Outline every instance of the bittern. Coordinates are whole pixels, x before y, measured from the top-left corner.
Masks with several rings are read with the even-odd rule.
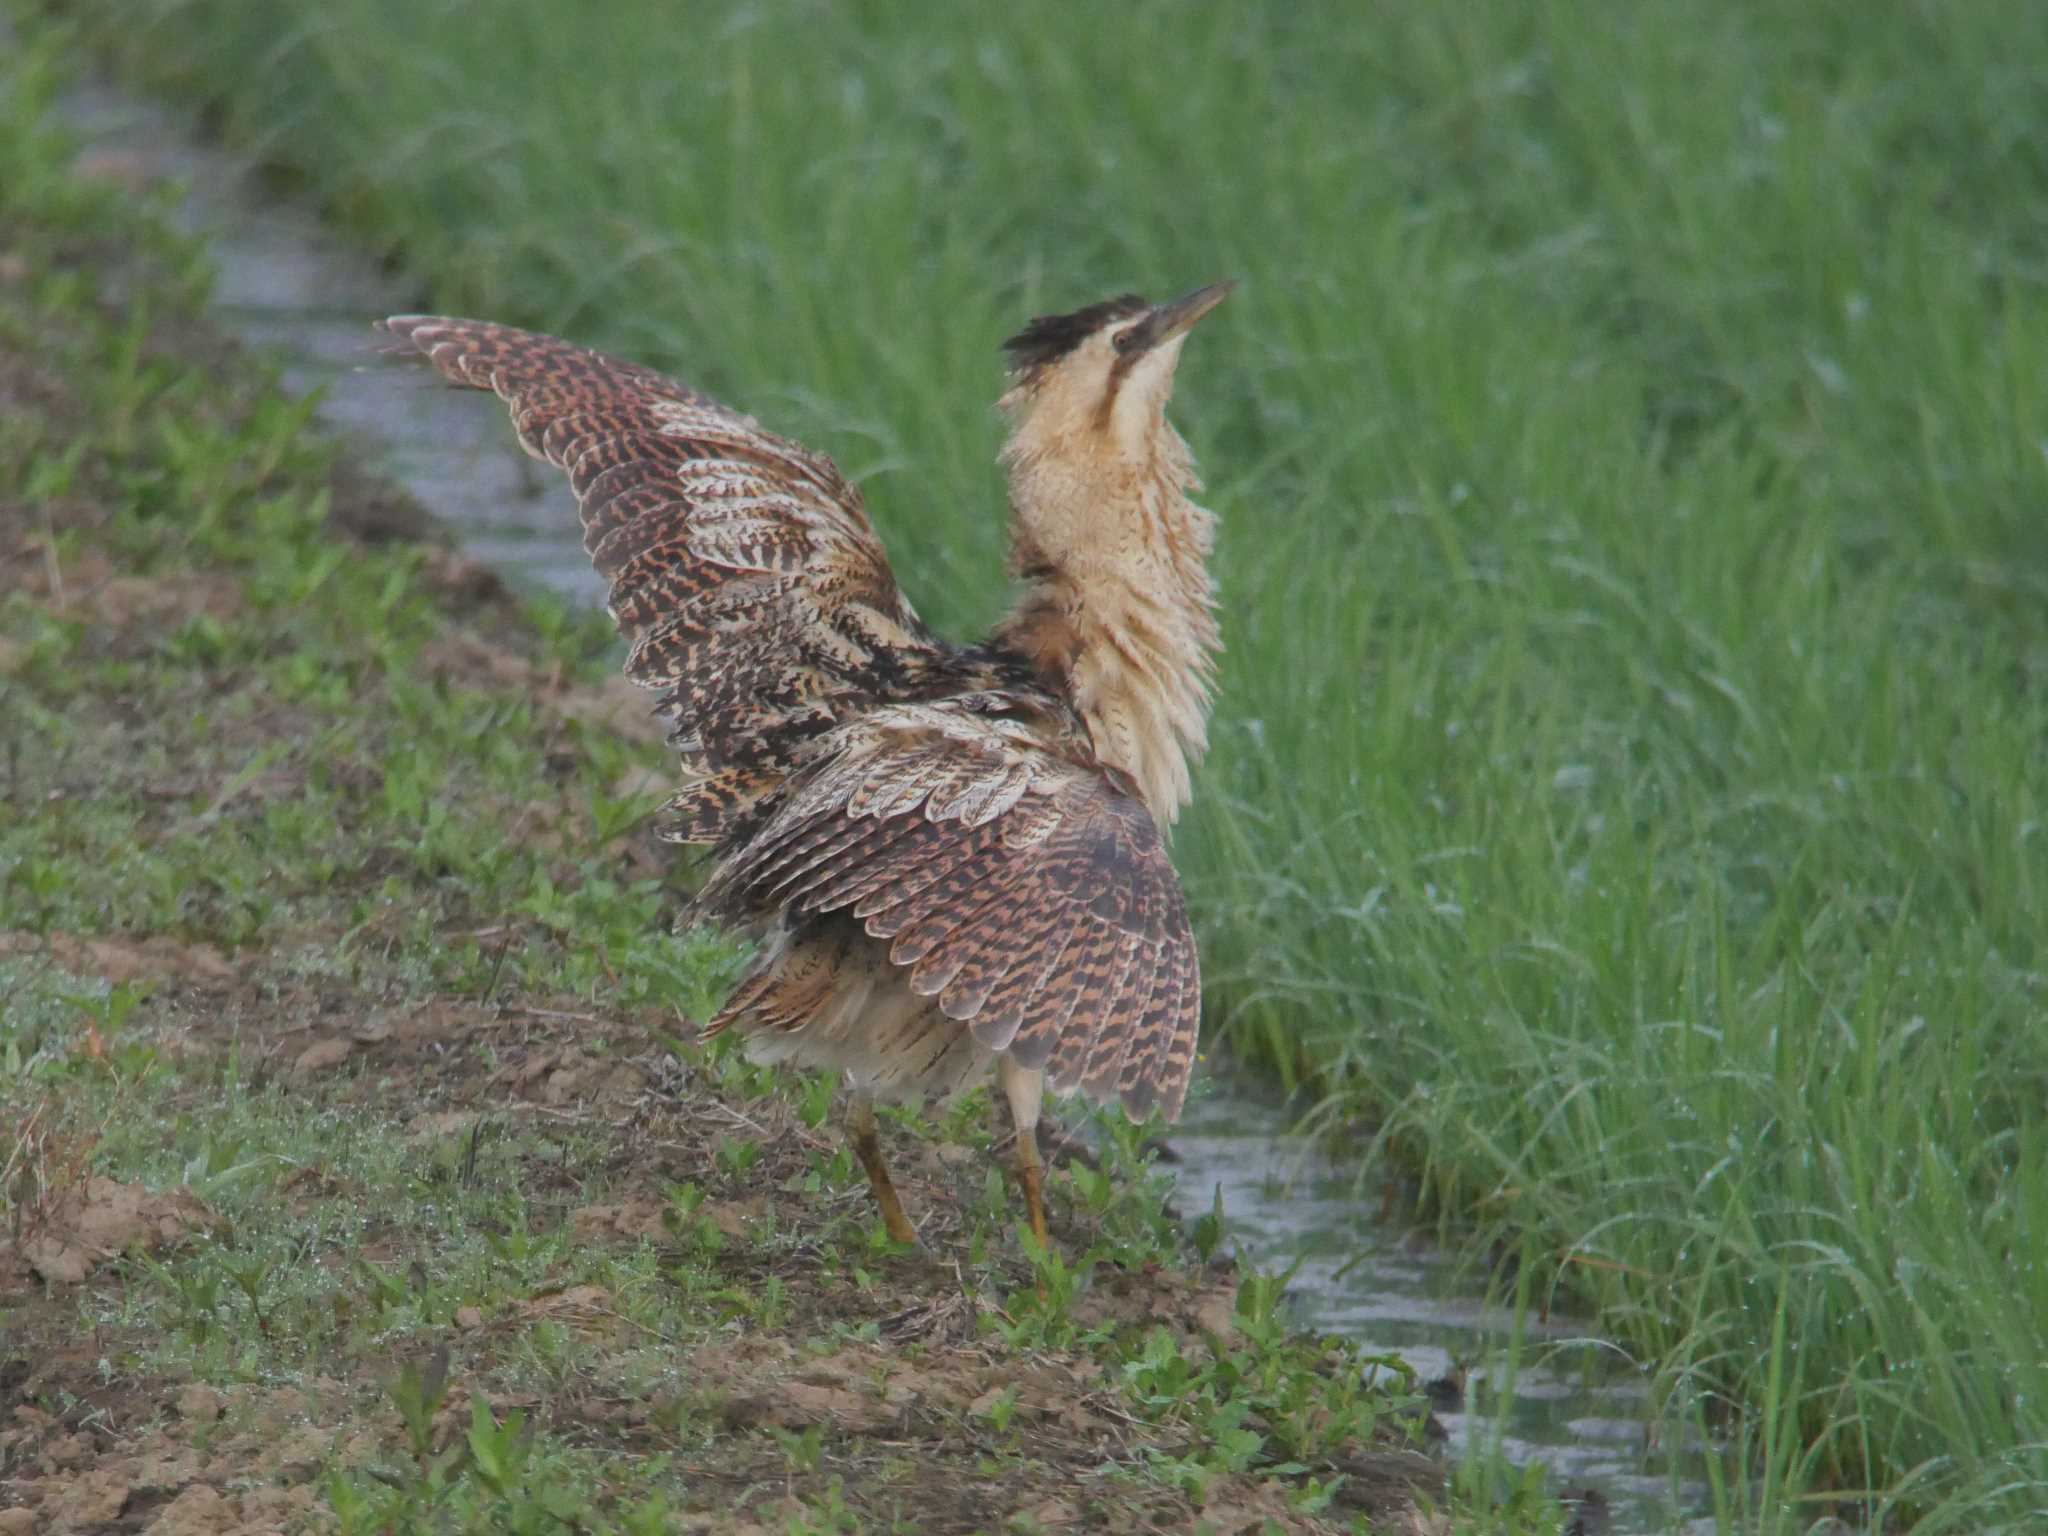
[[[384,322],[456,383],[502,396],[525,450],[568,471],[595,569],[610,582],[609,610],[630,647],[627,676],[658,692],[685,770],[665,836],[716,850],[696,911],[759,936],[756,957],[706,1031],[742,1030],[753,1058],[840,1070],[850,1091],[849,1135],[892,1239],[916,1241],[878,1146],[873,1101],[949,1098],[994,1068],[1015,1124],[1015,1169],[1035,1235],[1047,1238],[1037,1128],[1046,1087],[1121,1105],[1135,1119],[1179,1115],[1196,1051],[1199,999],[1197,952],[1163,834],[1190,796],[1190,762],[1202,755],[1218,636],[1207,569],[1214,519],[1188,498],[1199,487],[1186,444],[1164,415],[1185,336],[1232,288],[1221,282],[1160,305],[1131,294],[1031,322],[1007,341],[1007,478],[1015,607],[980,644],[950,644],[928,629],[898,587],[858,491],[823,457],[662,374],[542,335],[471,320],[406,316]]]

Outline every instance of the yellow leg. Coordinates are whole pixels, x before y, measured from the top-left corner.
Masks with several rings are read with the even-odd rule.
[[[866,1174],[889,1236],[894,1241],[915,1246],[918,1242],[917,1233],[906,1214],[883,1159],[871,1100],[866,1094],[856,1093],[851,1096],[848,1118],[849,1141]]]
[[[998,1062],[998,1079],[1010,1106],[1015,1133],[1015,1174],[1024,1197],[1031,1230],[1042,1245],[1049,1241],[1043,1197],[1043,1174],[1037,1136],[1043,1093],[1043,1073],[1015,1067],[1006,1056]]]
[[[1030,1227],[1042,1246],[1049,1242],[1042,1187],[1042,1168],[1038,1150],[1036,1132],[1034,1128],[1019,1132],[1017,1140],[1016,1175],[1025,1200]]]

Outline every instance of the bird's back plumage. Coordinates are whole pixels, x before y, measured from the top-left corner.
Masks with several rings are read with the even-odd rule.
[[[1180,889],[1155,820],[1128,777],[1100,759],[1073,701],[1027,657],[996,643],[956,647],[931,634],[899,589],[859,494],[826,459],[659,373],[548,337],[483,322],[411,316],[385,322],[455,383],[500,394],[526,451],[567,471],[635,681],[658,691],[687,775],[669,835],[717,849],[699,909],[765,936],[759,955],[712,1026],[748,1029],[761,1054],[844,1068],[857,1086],[901,1096],[951,1091],[1003,1054],[1059,1089],[1173,1118],[1185,1097],[1200,1016],[1197,958]]]

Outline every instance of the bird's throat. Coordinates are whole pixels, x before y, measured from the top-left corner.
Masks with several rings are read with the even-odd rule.
[[[1204,522],[1184,529],[1184,550],[1154,542],[1107,551],[1066,551],[1064,560],[1035,545],[1020,523],[1015,562],[1025,587],[995,637],[998,643],[1026,657],[1044,680],[1067,697],[1088,729],[1097,758],[1130,778],[1158,825],[1167,828],[1190,797],[1192,766],[1206,749],[1206,718],[1218,639],[1204,562],[1207,514],[1181,503]]]

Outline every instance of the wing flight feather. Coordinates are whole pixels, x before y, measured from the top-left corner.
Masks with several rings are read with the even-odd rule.
[[[481,321],[401,315],[383,323],[458,385],[495,392],[507,402],[518,438],[527,453],[564,469],[579,503],[587,552],[610,585],[609,610],[630,648],[628,676],[663,693],[677,743],[704,781],[675,804],[681,841],[715,841],[741,811],[793,769],[810,741],[839,718],[830,701],[861,697],[944,653],[900,591],[858,492],[825,457],[762,429],[753,419],[657,372],[543,335]]]
[[[1045,1072],[1053,1088],[1123,1105],[1140,1119],[1156,1105],[1174,1118],[1185,1096],[1199,1020],[1198,963],[1182,894],[1157,827],[1143,805],[1100,771],[1062,758],[1010,721],[977,717],[949,702],[877,709],[826,740],[818,763],[774,798],[769,821],[756,838],[721,864],[699,903],[732,919],[758,919],[783,911],[850,914],[908,971],[910,985],[970,1028],[981,1044]]]

